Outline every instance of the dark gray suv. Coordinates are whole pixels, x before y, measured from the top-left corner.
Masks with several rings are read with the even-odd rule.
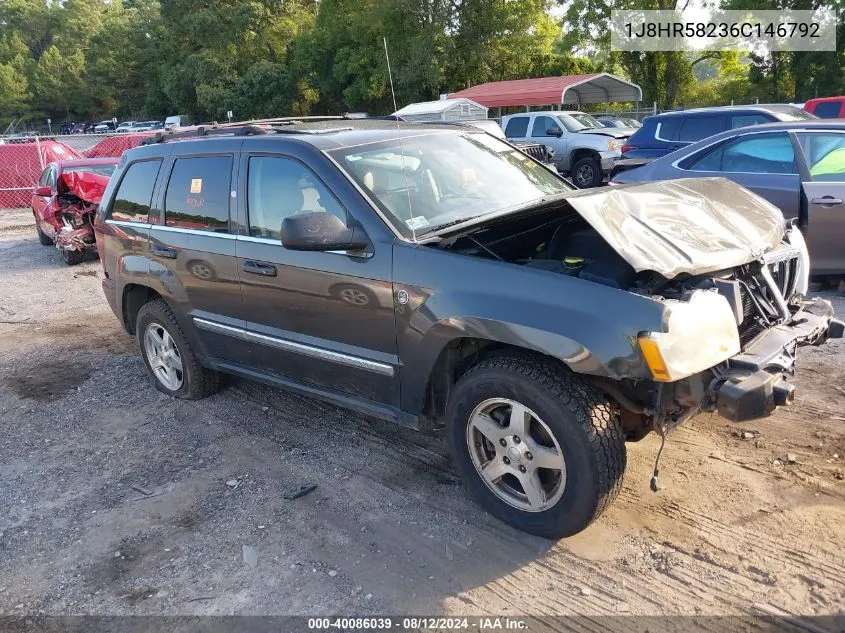
[[[795,347],[843,334],[828,302],[807,299],[807,252],[799,231],[769,203],[723,179],[686,180],[580,191],[504,141],[475,130],[367,120],[275,121],[158,135],[150,144],[125,152],[95,220],[107,299],[128,332],[137,335],[146,366],[158,389],[174,397],[199,398],[215,393],[221,371],[283,387],[416,427],[445,426],[457,470],[485,509],[522,529],[553,538],[577,533],[598,516],[619,491],[626,462],[625,445],[654,430],[663,436],[699,411],[715,411],[735,422],[765,416],[792,399]]]

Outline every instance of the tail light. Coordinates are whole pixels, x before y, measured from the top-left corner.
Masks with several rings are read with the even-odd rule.
[[[635,146],[624,144],[623,144],[621,148],[621,152],[624,153],[633,149],[635,149]]]

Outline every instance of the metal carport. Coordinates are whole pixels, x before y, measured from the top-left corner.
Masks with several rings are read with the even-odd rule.
[[[643,98],[640,86],[608,73],[595,73],[578,75],[515,80],[484,83],[449,95],[449,99],[460,98],[468,98],[488,107],[570,105],[578,106],[582,104],[639,101]]]

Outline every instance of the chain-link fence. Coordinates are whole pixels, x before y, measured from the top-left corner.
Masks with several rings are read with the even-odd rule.
[[[0,136],[0,210],[27,207],[31,204],[32,194],[48,164],[53,162],[86,158],[109,157],[119,157],[125,150],[138,145],[144,138],[154,133],[150,132],[131,134],[93,134],[38,136],[26,136],[22,135]],[[42,185],[53,184],[44,181]]]

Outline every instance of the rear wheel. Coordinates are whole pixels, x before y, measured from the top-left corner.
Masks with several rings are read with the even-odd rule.
[[[601,186],[603,177],[600,161],[593,157],[585,157],[577,160],[572,169],[572,179],[575,185],[580,188],[589,188]]]
[[[85,256],[85,252],[76,251],[72,250],[60,249],[61,255],[64,262],[69,266],[77,265],[84,261]]]
[[[450,398],[447,413],[448,437],[456,465],[465,483],[484,508],[497,517],[518,528],[547,538],[560,538],[578,533],[600,515],[619,492],[626,463],[624,436],[615,410],[603,396],[579,377],[545,359],[529,356],[498,356],[483,361],[468,371],[458,382]]]
[[[35,218],[35,225],[40,244],[46,246],[50,246],[54,244],[53,240],[43,232],[41,228],[37,218]]]
[[[158,299],[142,306],[138,313],[136,324],[136,331],[145,365],[154,382],[157,389],[173,397],[187,399],[200,399],[215,393],[219,387],[219,374],[202,366],[191,349],[188,342],[175,317],[165,301]]]

